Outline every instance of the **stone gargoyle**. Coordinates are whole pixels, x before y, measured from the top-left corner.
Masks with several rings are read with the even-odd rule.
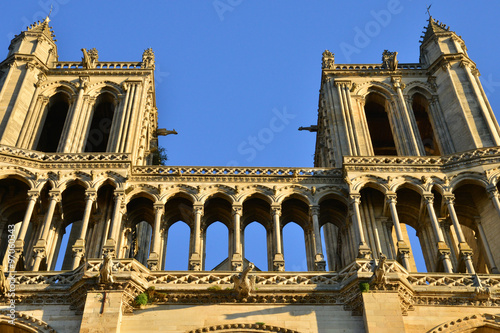
[[[249,264],[241,273],[232,275],[231,278],[234,285],[234,289],[238,294],[240,298],[246,297],[252,294],[255,289],[255,275],[248,276],[249,272],[253,270],[255,267],[253,263],[249,263]]]
[[[112,257],[108,254],[104,256],[104,260],[100,267],[99,274],[99,279],[98,283],[105,284],[110,284],[114,283],[114,280],[112,274],[112,268],[113,264],[111,258]]]

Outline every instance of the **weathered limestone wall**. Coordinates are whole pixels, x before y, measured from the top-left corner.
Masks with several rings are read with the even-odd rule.
[[[463,306],[415,306],[414,310],[408,312],[408,316],[402,317],[404,321],[406,333],[427,332],[443,324],[455,321],[455,323],[448,326],[458,325],[457,320],[470,316],[483,314],[485,313],[494,314],[498,313],[498,308],[478,308]]]
[[[325,305],[318,306],[310,305],[246,305],[242,304],[226,305],[215,305],[166,305],[152,306],[142,310],[135,310],[133,315],[123,315],[120,333],[146,332],[155,330],[165,332],[185,332],[213,325],[234,324],[252,324],[261,323],[306,333],[333,332],[365,332],[362,316],[352,316],[350,312],[344,310],[343,306]]]
[[[17,304],[16,308],[18,318],[20,313],[25,314],[30,317],[40,320],[48,324],[58,333],[72,333],[79,332],[82,318],[82,315],[77,315],[74,310],[70,309],[70,305],[51,305],[47,304],[33,305],[29,305]],[[1,306],[0,310],[5,309],[5,306]]]

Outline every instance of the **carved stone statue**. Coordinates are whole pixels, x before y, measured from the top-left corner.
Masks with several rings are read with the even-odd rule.
[[[109,255],[104,255],[104,260],[100,267],[99,276],[99,283],[108,284],[114,283],[114,280],[112,274],[112,263],[111,256]]]
[[[382,67],[386,69],[392,70],[396,70],[398,65],[397,56],[398,52],[389,52],[388,50],[384,50],[383,52],[382,59]]]
[[[143,53],[142,59],[142,63],[144,68],[150,68],[154,69],[155,67],[155,56],[153,51],[152,48],[147,48]]]
[[[88,51],[84,48],[81,49],[82,53],[83,51],[83,56],[82,61],[84,68],[91,69],[96,67],[96,63],[98,60],[98,51],[94,48],[93,48]]]
[[[382,284],[388,284],[387,279],[385,267],[385,263],[387,258],[384,254],[380,253],[380,259],[376,268],[374,272],[373,280],[373,284],[377,285]]]
[[[235,274],[231,276],[231,278],[234,284],[234,291],[238,292],[238,296],[242,298],[251,295],[255,288],[255,275],[248,276],[249,272],[255,268],[254,263],[250,263],[240,274]]]
[[[322,55],[322,68],[325,69],[332,69],[334,64],[334,54],[332,54],[329,50],[325,50]]]

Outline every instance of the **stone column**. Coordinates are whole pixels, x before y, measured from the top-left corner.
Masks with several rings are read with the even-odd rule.
[[[201,231],[201,220],[203,215],[204,209],[203,205],[194,205],[193,208],[195,217],[194,230],[194,250],[189,261],[189,269],[191,270],[200,271],[202,266],[201,262],[201,258],[202,258],[200,245]]]
[[[450,258],[450,250],[446,243],[445,244],[444,238],[437,219],[434,209],[433,203],[434,197],[431,193],[423,196],[424,201],[426,202],[427,208],[431,222],[433,228],[437,239],[438,239],[438,249],[439,259],[446,273],[453,273],[453,269],[452,264]]]
[[[19,233],[15,242],[14,262],[9,265],[11,270],[15,270],[18,261],[24,254],[24,250],[25,238],[31,219],[34,207],[39,197],[39,193],[38,190],[28,190],[28,205],[21,226]]]
[[[361,195],[358,193],[350,194],[351,203],[352,207],[352,213],[353,223],[355,230],[359,243],[357,250],[358,254],[357,255],[358,258],[370,259],[372,251],[367,244],[365,240],[364,232],[361,219],[360,210]]]
[[[396,206],[397,201],[397,197],[395,193],[393,194],[387,194],[386,199],[390,209],[392,219],[396,234],[397,242],[397,254],[398,260],[409,272],[411,269],[409,258],[410,252],[410,248],[404,240],[404,238],[400,224]]]
[[[500,206],[499,193],[496,187],[497,186],[491,185],[487,187],[488,194],[500,218]]]
[[[90,218],[91,211],[94,203],[97,197],[97,192],[93,189],[86,191],[86,204],[82,221],[82,224],[79,236],[72,248],[73,254],[73,260],[72,269],[77,268],[80,264],[81,260],[85,255],[85,243],[86,235]]]
[[[125,207],[123,202],[124,198],[124,191],[115,191],[114,196],[115,205],[114,208],[113,215],[108,238],[105,243],[103,247],[103,255],[111,255],[112,257],[116,257],[117,236],[120,228],[124,211],[123,211]]]
[[[475,271],[472,260],[472,254],[473,254],[472,250],[468,245],[465,238],[457,216],[454,207],[454,195],[445,195],[444,198],[446,201],[447,206],[458,240],[459,244],[460,258],[461,263],[464,263],[467,273],[475,274]]]
[[[233,221],[234,237],[234,252],[232,255],[231,264],[232,270],[237,271],[242,271],[243,269],[242,243],[241,240],[241,223],[242,209],[243,209],[242,205],[233,205],[232,210]]]
[[[491,273],[496,274],[500,274],[500,272],[496,266],[493,255],[490,248],[487,240],[486,235],[482,226],[481,221],[478,219],[475,221],[482,241],[483,243],[483,247],[485,251],[488,260]]]
[[[281,205],[273,205],[271,208],[271,215],[273,219],[274,241],[274,248],[273,269],[276,271],[284,271],[285,269],[284,257],[282,252],[281,235],[281,226],[280,222],[281,212]]]
[[[161,235],[160,232],[162,219],[164,212],[164,204],[161,202],[156,202],[154,205],[155,217],[154,221],[154,225],[151,244],[149,257],[147,261],[149,270],[159,270],[161,266],[159,261],[160,257],[160,239]]]
[[[68,110],[67,120],[65,122],[63,129],[59,146],[57,150],[67,153],[72,152],[72,147],[74,143],[75,139],[75,133],[82,132],[82,127],[78,127],[78,118],[82,115],[81,108],[82,103],[83,95],[89,83],[90,78],[87,76],[80,76],[79,79],[80,85],[77,98],[74,106]],[[83,127],[83,128],[85,132],[85,127]]]
[[[320,206],[310,206],[310,214],[312,221],[314,237],[314,247],[315,251],[314,266],[315,271],[326,271],[326,263],[324,259],[324,256],[322,252],[322,243],[319,223]]]
[[[409,155],[416,156],[414,155],[420,156],[425,155],[425,151],[423,152],[420,151],[420,147],[423,148],[423,145],[418,143],[417,137],[415,133],[415,130],[412,126],[412,121],[409,119],[414,115],[410,115],[408,111],[402,91],[401,85],[403,85],[401,76],[393,76],[391,77],[393,84],[393,86],[397,93],[398,99],[398,103],[401,107],[400,114],[402,119],[401,125],[404,125],[400,128],[407,144],[405,148]]]
[[[34,251],[35,261],[32,268],[33,271],[38,271],[41,262],[43,258],[47,256],[46,250],[47,242],[47,237],[49,233],[52,222],[53,216],[57,203],[61,201],[61,195],[59,191],[49,191],[49,197],[50,199],[48,208],[46,213],[44,219],[41,236],[34,247]]]

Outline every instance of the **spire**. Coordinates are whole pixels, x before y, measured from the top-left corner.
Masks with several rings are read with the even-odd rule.
[[[450,33],[450,27],[446,25],[445,24],[435,20],[432,16],[429,16],[428,23],[427,27],[423,27],[426,29],[423,33],[424,35],[420,37],[423,38],[420,43],[423,43],[430,39],[432,36],[437,35],[443,33]]]
[[[50,18],[49,19],[50,14],[51,13],[49,13],[43,22],[38,21],[27,27],[27,31],[32,32],[37,32],[42,33],[50,40],[56,41],[54,31],[53,33],[52,27],[49,26]]]

